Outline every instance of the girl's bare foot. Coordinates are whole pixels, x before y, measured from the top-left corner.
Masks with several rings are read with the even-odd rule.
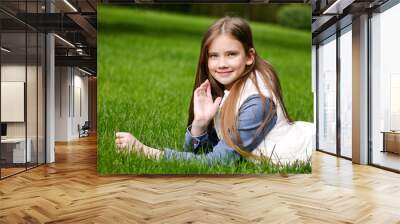
[[[142,152],[144,147],[143,143],[142,143],[134,137],[131,133],[125,132],[117,132],[115,137],[116,137],[115,141],[116,145],[120,152],[131,152],[133,151]]]

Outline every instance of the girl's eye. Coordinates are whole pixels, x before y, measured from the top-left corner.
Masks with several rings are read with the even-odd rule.
[[[211,55],[208,57],[213,58],[217,58],[217,55]]]
[[[237,54],[235,53],[228,53],[228,56],[235,56]]]

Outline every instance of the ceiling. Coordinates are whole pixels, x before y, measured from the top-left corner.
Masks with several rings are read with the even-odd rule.
[[[36,51],[44,49],[44,43],[36,43],[41,39],[36,37],[46,32],[55,33],[55,44],[56,66],[78,66],[96,75],[97,61],[96,53],[97,43],[96,39],[97,35],[97,11],[97,0],[41,0],[37,1],[15,0],[0,0],[0,20],[2,45],[12,50],[8,55],[1,60],[20,60],[26,56],[28,60],[35,57]],[[24,33],[27,32],[26,39]]]

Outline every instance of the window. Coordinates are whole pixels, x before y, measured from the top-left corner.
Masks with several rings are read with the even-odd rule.
[[[397,28],[400,17],[400,3],[379,14],[374,14],[371,20],[371,95],[370,104],[371,102],[371,119],[372,161],[373,164],[393,169],[400,170],[400,64],[398,59],[398,55],[400,51],[400,34]]]
[[[336,154],[336,54],[336,35],[333,35],[325,41],[320,44],[318,48],[318,96],[318,149],[324,151]]]
[[[341,31],[341,35],[339,39],[340,43],[340,144],[340,148],[341,156],[352,158],[352,34],[351,25]]]

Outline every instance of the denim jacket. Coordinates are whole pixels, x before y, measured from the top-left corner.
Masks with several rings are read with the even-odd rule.
[[[238,126],[238,130],[242,144],[242,149],[251,152],[263,141],[266,136],[276,124],[277,116],[275,106],[273,102],[270,98],[266,98],[265,111],[263,107],[262,98],[258,95],[250,95],[244,102],[239,109]],[[210,165],[217,163],[228,164],[242,159],[241,155],[228,145],[222,140],[218,139],[217,135],[214,129],[209,133],[208,132],[196,137],[192,136],[190,131],[191,127],[190,125],[186,130],[184,147],[185,151],[182,152],[167,148],[164,151],[164,159],[197,159],[205,161]],[[271,103],[273,108],[273,117],[265,128],[257,135],[257,130],[265,119]]]

